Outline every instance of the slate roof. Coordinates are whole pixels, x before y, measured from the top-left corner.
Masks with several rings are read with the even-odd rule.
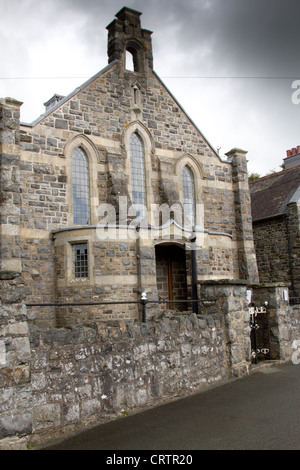
[[[287,206],[290,202],[300,200],[300,166],[269,175],[250,182],[249,183],[250,193],[251,197],[252,217],[253,222],[266,219],[271,218],[285,214],[287,211]]]

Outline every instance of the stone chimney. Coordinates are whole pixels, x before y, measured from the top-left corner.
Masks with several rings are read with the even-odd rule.
[[[285,169],[289,169],[300,165],[300,145],[297,145],[299,146],[293,148],[286,151],[286,158],[284,158]]]

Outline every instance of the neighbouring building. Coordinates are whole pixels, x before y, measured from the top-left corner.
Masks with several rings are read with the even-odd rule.
[[[151,32],[141,28],[139,12],[124,7],[108,26],[108,66],[67,96],[55,95],[45,103],[45,113],[30,124],[19,123],[20,102],[10,98],[1,99],[1,235],[1,271],[6,277],[17,275],[16,282],[21,283],[27,303],[75,303],[111,301],[136,301],[145,291],[149,300],[175,300],[192,298],[192,250],[196,248],[196,281],[225,279],[258,281],[252,233],[250,202],[245,151],[234,148],[222,159],[192,121],[155,72],[153,66]],[[89,320],[123,319],[136,320],[140,314],[134,304],[83,308],[79,306],[30,308],[29,317],[41,325],[66,325]],[[128,53],[133,56],[134,71],[127,70],[126,59]]]
[[[284,161],[285,167],[283,171],[271,174],[250,182],[250,188],[252,209],[253,229],[255,246],[260,282],[265,283],[281,282],[289,286],[290,297],[293,302],[299,303],[300,291],[300,240],[299,236],[300,222],[300,145],[288,151]]]

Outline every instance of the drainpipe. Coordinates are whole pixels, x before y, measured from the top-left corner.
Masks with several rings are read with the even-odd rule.
[[[146,292],[143,292],[141,298],[140,303],[141,301],[142,307],[142,322],[145,323],[146,323],[146,304],[148,303],[148,299],[147,298]]]
[[[193,312],[197,314],[198,314],[198,304],[197,299],[198,301],[197,286],[197,273],[196,252],[196,236],[193,232],[193,234],[190,239],[192,243],[192,251],[191,255],[192,269],[192,292],[193,308]]]

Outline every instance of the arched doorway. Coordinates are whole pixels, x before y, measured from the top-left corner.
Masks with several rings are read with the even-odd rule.
[[[163,300],[174,301],[169,304],[164,304],[164,308],[168,308],[183,311],[188,309],[188,304],[184,302],[176,302],[176,301],[188,299],[186,269],[186,253],[184,248],[174,244],[160,244],[155,247],[156,259],[156,271],[158,295]]]

